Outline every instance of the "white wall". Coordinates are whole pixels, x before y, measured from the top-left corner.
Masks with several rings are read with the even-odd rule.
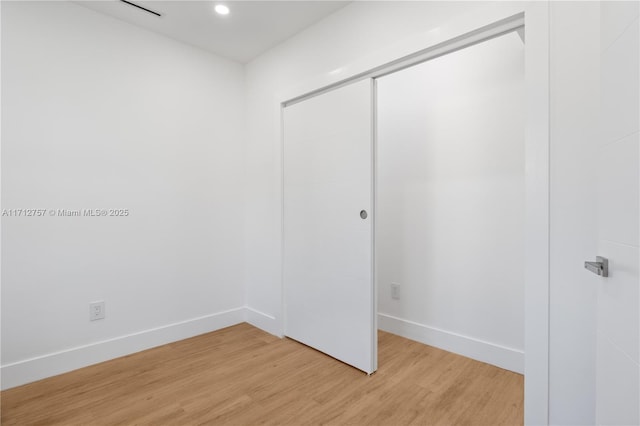
[[[412,337],[423,342],[522,373],[524,369],[524,216],[525,211],[524,104],[524,43],[514,32],[377,79],[378,112],[376,250],[380,328]],[[392,299],[391,283],[400,283],[400,299]]]
[[[243,66],[67,2],[2,2],[2,208],[7,209],[130,209],[129,217],[15,217],[2,217],[2,385],[6,387],[242,321],[243,193]],[[97,300],[106,301],[106,320],[88,321],[88,303]]]
[[[598,216],[598,254],[609,259],[611,269],[609,278],[598,279],[597,292],[598,297],[596,369],[596,424],[640,424],[640,308],[639,274],[640,168],[640,76],[640,41],[639,28],[640,2],[603,2],[601,6],[600,23],[601,108],[602,130],[596,150],[599,160],[597,164]]]

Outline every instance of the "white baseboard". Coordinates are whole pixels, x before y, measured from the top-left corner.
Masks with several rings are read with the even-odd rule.
[[[275,317],[254,309],[250,307],[246,306],[245,308],[246,314],[246,322],[258,328],[271,334],[279,337],[283,337],[283,333],[281,325]]]
[[[135,333],[99,342],[8,364],[1,367],[1,390],[7,389],[112,359],[216,330],[244,322],[246,309],[238,308]]]
[[[282,337],[282,327],[275,317],[246,306],[123,336],[29,359],[1,366],[1,390],[7,389],[119,357],[245,322],[276,336]],[[524,353],[520,351],[434,328],[385,314],[378,314],[378,323],[379,329],[506,369],[520,373],[524,373]]]
[[[455,353],[505,369],[519,373],[524,375],[524,352],[466,336],[431,327],[385,314],[378,313],[378,325],[379,329],[413,340],[451,352]]]

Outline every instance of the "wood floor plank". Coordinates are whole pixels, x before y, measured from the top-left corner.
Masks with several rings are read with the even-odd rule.
[[[1,425],[348,425],[519,425],[523,423],[523,376],[384,332],[379,332],[379,371],[370,376],[292,340],[274,337],[247,324],[235,326],[113,360],[1,392]]]

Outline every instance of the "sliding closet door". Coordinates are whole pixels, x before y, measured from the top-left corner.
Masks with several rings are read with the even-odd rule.
[[[372,205],[372,104],[373,100],[371,80],[365,80],[328,92],[284,108],[284,263],[283,272],[285,303],[285,335],[368,373],[375,371],[377,346],[372,265],[373,224]]]

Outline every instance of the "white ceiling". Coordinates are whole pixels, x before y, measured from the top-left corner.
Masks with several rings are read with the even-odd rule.
[[[163,14],[159,17],[117,0],[106,1],[76,1],[86,7],[147,29],[204,49],[224,57],[244,63],[248,62],[262,53],[344,6],[350,1],[188,1],[163,1],[129,0],[144,7]],[[221,3],[227,5],[231,12],[226,16],[217,15],[213,10],[214,5]]]

